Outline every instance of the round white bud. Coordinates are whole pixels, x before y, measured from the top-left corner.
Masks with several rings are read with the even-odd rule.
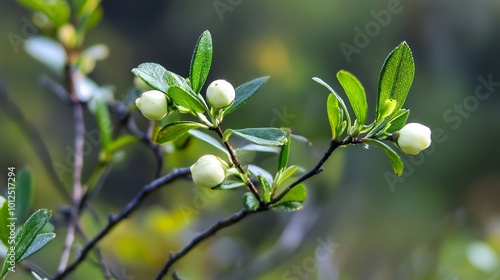
[[[225,80],[214,80],[207,88],[206,95],[209,104],[216,109],[225,108],[233,104],[235,97],[235,89],[230,83]]]
[[[208,154],[199,158],[197,162],[190,167],[192,178],[195,184],[199,186],[207,188],[211,188],[216,186],[223,182],[226,176],[225,172],[228,167],[226,163],[219,158],[213,155]]]
[[[168,112],[168,108],[166,96],[163,92],[156,90],[151,90],[143,93],[140,97],[136,99],[135,103],[143,115],[147,118],[151,120],[161,120],[166,116]]]
[[[427,127],[421,124],[417,123],[408,123],[398,132],[397,143],[400,149],[405,153],[409,155],[416,155],[421,151],[429,147],[431,143],[431,130]]]

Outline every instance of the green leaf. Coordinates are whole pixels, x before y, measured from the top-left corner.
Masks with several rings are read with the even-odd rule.
[[[364,138],[363,141],[368,143],[372,143],[384,149],[390,160],[392,167],[394,171],[397,176],[401,176],[402,173],[404,168],[404,164],[399,155],[391,148],[384,143],[379,140],[375,139],[368,138]]]
[[[262,187],[264,194],[264,198],[265,202],[269,202],[271,200],[272,188],[271,184],[268,181],[265,177],[266,176],[258,175],[260,176],[256,176]]]
[[[400,130],[406,123],[409,116],[410,110],[406,109],[400,109],[398,113],[394,115],[392,119],[389,123],[390,125],[386,131],[388,133],[393,133]]]
[[[166,143],[174,140],[182,136],[190,131],[190,130],[198,128],[206,128],[206,126],[202,124],[196,122],[186,121],[178,121],[180,122],[175,122],[168,124],[162,128],[158,133],[156,140],[157,143],[160,144]]]
[[[274,204],[272,208],[275,211],[288,212],[297,211],[303,208],[303,204],[302,202],[292,201],[285,201],[287,202],[282,202]]]
[[[194,112],[199,113],[206,112],[204,111],[208,110],[206,106],[198,97],[187,92],[183,88],[176,86],[172,86],[168,88],[167,94],[176,104],[185,108],[189,109]]]
[[[202,141],[211,145],[221,151],[225,153],[230,161],[231,161],[231,156],[225,147],[217,140],[211,136],[201,131],[197,130],[191,130],[190,129],[189,134],[198,139]]]
[[[162,66],[158,64],[154,63],[142,63],[136,68],[132,69],[132,73],[140,78],[147,84],[152,88],[163,92],[167,93],[169,86],[165,77],[167,76],[167,70]]]
[[[303,203],[307,197],[307,192],[305,187],[302,183],[293,188],[279,201],[273,205],[272,209],[276,211],[295,211],[299,210],[303,208]]]
[[[226,110],[225,109],[224,116],[229,114],[244,104],[257,93],[258,90],[266,83],[270,76],[265,76],[263,77],[257,78],[253,80],[239,86],[235,90],[235,100],[232,106]]]
[[[248,128],[244,129],[227,129],[224,134],[224,139],[227,140],[232,133],[242,138],[255,144],[261,145],[274,146],[280,146],[285,144],[287,140],[287,132],[281,129],[275,128]]]
[[[330,125],[332,134],[332,139],[337,139],[343,132],[343,123],[342,125],[343,117],[343,113],[338,103],[338,99],[336,98],[334,94],[329,94],[327,101],[327,112]]]
[[[282,146],[279,158],[278,165],[278,171],[280,171],[287,167],[291,144],[290,133],[287,138],[287,139],[286,143]]]
[[[258,200],[254,195],[254,194],[250,192],[246,192],[243,196],[243,199],[244,207],[250,210],[254,210],[258,209],[259,205],[260,205]]]
[[[10,229],[6,226],[8,226],[9,222],[8,218],[12,216],[10,214],[9,216],[8,205],[8,201],[2,196],[0,196],[0,239],[3,244],[7,246],[8,244],[8,238],[10,234]]]
[[[37,234],[35,238],[32,243],[23,255],[19,260],[20,261],[24,260],[41,249],[50,241],[56,237],[56,234],[51,232],[52,233],[43,233]]]
[[[190,71],[190,79],[192,88],[196,93],[200,92],[208,76],[212,60],[212,51],[213,53],[212,38],[210,32],[207,30],[202,33],[197,42],[194,50],[191,62]]]
[[[290,177],[297,171],[298,167],[299,166],[293,165],[289,167],[281,170],[277,173],[275,178],[274,181],[275,186],[277,186],[281,185],[284,181]]]
[[[45,225],[49,220],[52,214],[50,210],[44,209],[39,209],[29,217],[18,233],[16,237],[16,262],[18,262],[23,255],[27,252],[29,248],[32,244],[39,232]]]
[[[221,184],[211,189],[216,190],[224,190],[233,189],[245,186],[247,185],[243,182],[239,181],[225,180]]]
[[[31,252],[33,253],[44,247],[37,243],[34,244],[40,231],[45,225],[49,220],[51,216],[51,211],[44,209],[40,209],[33,214],[32,214],[18,232],[16,236],[16,241],[14,246],[15,258],[15,262],[16,264],[21,261],[23,256],[28,255],[27,253]],[[2,271],[0,274],[0,278],[4,276],[8,271],[9,265],[7,262],[8,258],[6,258],[3,265]],[[45,238],[42,237],[37,240],[40,242],[44,242]],[[49,240],[42,245],[45,245]],[[31,250],[31,245],[33,247]]]
[[[410,48],[406,42],[403,42],[392,51],[386,59],[382,68],[380,76],[377,103],[377,121],[380,120],[384,108],[384,102],[389,99],[393,99],[396,100],[397,104],[394,112],[398,111],[403,106],[414,78],[415,68],[413,57]]]
[[[57,0],[59,1],[34,0],[18,0],[19,3],[25,7],[32,10],[34,12],[40,12],[46,15],[47,17],[52,23],[55,27],[59,27],[69,22],[70,18],[70,7],[67,1]]]
[[[360,126],[364,125],[366,121],[368,107],[366,99],[366,94],[364,88],[358,79],[352,74],[344,70],[342,70],[337,73],[337,77],[347,96],[350,102],[356,117]]]
[[[30,169],[26,168],[22,168],[17,174],[16,191],[16,197],[15,204],[16,202],[15,212],[15,216],[18,220],[17,221],[18,224],[22,223],[22,222],[30,210],[32,206],[34,198],[34,190],[32,174]]]

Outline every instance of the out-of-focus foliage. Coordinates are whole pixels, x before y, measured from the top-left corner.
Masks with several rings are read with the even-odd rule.
[[[291,127],[293,133],[306,135],[314,145],[310,147],[296,141],[288,162],[307,167],[314,165],[326,148],[331,132],[324,104],[326,99],[325,91],[310,79],[318,75],[340,92],[335,75],[340,68],[355,73],[367,93],[368,104],[376,104],[377,75],[386,54],[405,39],[412,48],[417,73],[404,108],[420,110],[408,118],[433,128],[433,146],[415,157],[404,157],[405,167],[402,177],[394,177],[383,152],[369,153],[362,148],[339,151],[324,167],[325,171],[308,183],[308,202],[300,212],[257,215],[209,240],[180,262],[177,268],[181,277],[188,279],[401,279],[495,279],[500,271],[500,168],[495,140],[500,137],[498,49],[500,45],[496,30],[500,28],[500,4],[496,1],[374,1],[363,3],[341,1],[291,2],[217,1],[183,1],[103,2],[104,20],[86,36],[87,44],[104,43],[110,48],[110,57],[95,68],[92,78],[100,84],[114,84],[116,96],[123,96],[132,84],[130,69],[145,61],[156,62],[187,77],[194,39],[205,29],[211,30],[215,51],[208,81],[223,78],[238,85],[253,77],[271,76],[257,97],[227,118],[227,127],[272,126]],[[185,182],[170,186],[148,202],[155,207],[146,207],[120,226],[103,244],[104,254],[112,259],[115,273],[149,280],[167,258],[169,251],[178,250],[194,236],[218,219],[234,212],[241,207],[241,201],[228,200],[233,194],[199,189]],[[6,86],[9,96],[40,133],[55,162],[66,163],[72,152],[72,120],[71,109],[38,84],[38,76],[47,70],[26,54],[22,45],[23,40],[43,32],[43,17],[35,17],[12,1],[0,3],[0,35],[0,80]],[[34,208],[58,209],[62,199],[44,170],[36,148],[6,108],[1,103],[0,124],[2,131],[0,171],[11,165],[30,166],[36,179]],[[143,146],[134,144],[122,154],[123,160],[114,167],[96,207],[105,219],[106,213],[118,211],[154,174],[153,158]],[[184,151],[167,157],[167,168],[190,165],[211,146],[192,139]],[[63,241],[56,239],[47,245],[43,254],[33,256],[34,262],[50,271],[56,271],[50,256],[59,256]],[[97,148],[92,147],[86,155],[85,177],[90,176],[91,166],[97,162]],[[75,279],[95,277],[97,268],[87,265],[76,271]],[[249,153],[248,159],[256,159],[269,168],[275,167],[275,160],[266,155]],[[86,128],[90,144],[96,124],[90,122]],[[33,279],[18,272],[15,279]],[[67,173],[61,177],[67,184],[71,175]],[[93,227],[90,216],[83,226]],[[56,221],[63,217],[54,210]],[[367,118],[376,117],[373,108]],[[170,149],[176,144],[167,144],[164,149]]]

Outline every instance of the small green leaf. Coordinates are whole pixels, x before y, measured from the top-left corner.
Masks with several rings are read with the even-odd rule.
[[[183,77],[175,73],[171,72],[167,70],[165,73],[164,78],[166,81],[169,87],[179,87],[181,88],[188,93],[194,96],[198,96],[197,95],[191,88]]]
[[[8,218],[12,216],[10,214],[9,216],[8,205],[8,201],[2,196],[0,196],[0,239],[3,244],[7,246],[8,244],[8,238],[10,233],[10,229],[7,227],[9,223],[9,222]]]
[[[344,70],[342,70],[337,73],[337,77],[347,96],[350,102],[356,117],[360,126],[364,125],[366,121],[368,107],[366,99],[366,94],[364,88],[358,79],[352,74]]]
[[[30,210],[34,199],[34,190],[32,174],[30,169],[26,168],[22,168],[17,174],[16,191],[16,197],[15,204],[16,202],[15,212],[15,216],[18,220],[17,221],[18,225],[22,222]]]
[[[257,78],[253,80],[239,86],[235,90],[235,100],[233,104],[229,109],[225,110],[224,115],[225,116],[229,114],[244,104],[257,93],[257,92],[269,78],[269,76],[265,76],[263,77]]]
[[[302,202],[292,201],[285,201],[287,202],[282,202],[274,204],[272,208],[275,211],[288,212],[297,211],[303,208],[303,204]]]
[[[343,113],[341,108],[339,105],[338,100],[335,96],[334,94],[329,94],[327,101],[327,112],[330,125],[332,134],[332,139],[337,139],[343,132],[343,123],[342,125],[343,117]]]
[[[392,167],[394,171],[397,176],[401,176],[402,173],[404,168],[404,164],[399,155],[391,148],[384,143],[379,140],[368,138],[364,138],[363,141],[368,143],[372,143],[384,149],[390,160]]]
[[[288,161],[291,145],[290,133],[287,138],[287,139],[286,143],[282,146],[279,158],[278,165],[278,171],[282,170],[287,167],[288,163]]]
[[[305,201],[307,197],[307,191],[304,185],[303,184],[299,184],[290,190],[278,203],[295,201],[296,202],[301,202],[301,203]]]
[[[178,121],[180,122],[175,122],[168,124],[161,129],[158,133],[156,140],[157,143],[160,144],[166,143],[174,140],[189,132],[190,130],[198,128],[206,128],[206,126],[202,124],[196,122],[186,121]]]
[[[183,88],[176,86],[172,86],[168,88],[167,94],[176,104],[185,108],[189,109],[194,112],[199,113],[206,112],[204,111],[208,110],[206,106],[198,97],[187,92]]]
[[[18,232],[16,236],[16,241],[13,247],[14,247],[15,259],[14,261],[16,264],[21,261],[23,256],[27,255],[28,256],[37,251],[42,248],[41,243],[34,244],[40,231],[45,225],[49,220],[51,216],[51,211],[44,209],[40,209],[32,214]],[[0,274],[0,279],[7,273],[10,266],[7,262],[8,258],[6,258],[4,262],[2,270]],[[38,241],[43,243],[46,238],[38,238]],[[42,245],[45,245],[49,240]],[[30,252],[31,254],[26,254]]]
[[[254,194],[250,192],[246,192],[243,196],[244,207],[250,210],[254,210],[258,209],[259,205],[260,205],[258,200],[254,195]]]
[[[293,165],[289,167],[281,170],[277,172],[275,179],[274,178],[274,183],[276,187],[280,185],[287,179],[290,177],[297,171],[298,167],[299,166]],[[298,188],[299,187],[295,187],[294,189]]]
[[[410,110],[406,109],[400,109],[398,113],[394,115],[392,119],[389,123],[390,125],[386,131],[388,133],[393,133],[400,130],[406,123],[409,116]]]
[[[202,141],[211,145],[221,151],[225,153],[230,161],[231,161],[231,157],[229,153],[225,147],[217,140],[211,136],[201,131],[197,130],[190,130],[189,133],[190,134],[194,137]]]
[[[32,243],[23,255],[19,260],[19,262],[24,260],[41,249],[50,241],[56,237],[56,234],[51,232],[52,233],[43,233],[37,234],[35,238]]]
[[[169,86],[165,78],[168,71],[162,66],[158,64],[154,63],[142,63],[136,68],[132,69],[132,73],[133,73],[140,78],[147,84],[152,88],[167,93],[167,91]]]
[[[274,146],[280,146],[285,144],[287,140],[287,132],[281,129],[275,128],[248,128],[244,129],[227,129],[224,135],[224,139],[227,139],[232,133],[242,138],[255,144],[261,145]]]
[[[272,188],[265,176],[259,175],[260,176],[256,176],[262,187],[264,194],[264,198],[265,202],[269,202],[271,200]]]
[[[384,111],[384,104],[386,100],[392,99],[396,100],[397,104],[394,112],[398,111],[403,106],[414,78],[415,68],[413,57],[410,48],[406,42],[403,42],[392,51],[386,59],[382,68],[380,76],[377,101],[377,116],[376,121],[380,120],[382,112]]]
[[[221,184],[211,189],[216,190],[224,190],[233,189],[245,186],[247,185],[243,182],[239,181],[225,180]]]
[[[190,71],[190,79],[192,88],[196,93],[200,92],[208,76],[212,60],[212,51],[213,53],[212,38],[210,32],[207,30],[202,33],[197,42],[194,50],[191,62]]]

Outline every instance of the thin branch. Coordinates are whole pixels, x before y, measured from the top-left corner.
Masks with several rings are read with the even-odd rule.
[[[181,250],[175,253],[171,254],[166,264],[157,275],[156,280],[160,280],[166,275],[173,264],[185,255],[190,251],[197,245],[209,237],[214,235],[221,230],[237,223],[248,215],[262,211],[268,210],[267,206],[256,210],[251,210],[244,208],[238,212],[224,219],[218,221],[208,229],[204,232],[198,235],[185,247]]]
[[[72,208],[72,214],[69,225],[63,250],[58,268],[58,273],[64,270],[69,260],[70,252],[74,241],[75,229],[77,225],[79,217],[79,212],[81,201],[85,192],[81,182],[83,166],[83,152],[85,127],[83,115],[83,106],[79,101],[75,85],[74,76],[70,60],[71,54],[69,50],[67,50],[67,63],[65,67],[65,72],[67,84],[73,103],[74,120],[75,124],[74,157],[73,185]]]
[[[319,174],[323,170],[322,167],[325,162],[326,162],[333,152],[335,150],[340,146],[352,143],[352,140],[349,138],[344,141],[332,140],[328,149],[320,160],[315,167],[285,188],[281,193],[272,199],[270,203],[271,205],[279,201],[293,188],[308,179],[315,175]]]
[[[247,183],[250,189],[250,190],[259,201],[260,206],[263,207],[265,206],[265,202],[263,201],[261,196],[259,194],[257,189],[251,180],[249,179],[247,174],[243,167],[240,163],[232,147],[229,143],[228,141],[223,141],[226,148],[230,154],[232,162],[238,169],[243,175],[244,173],[247,178]],[[222,130],[220,126],[217,127],[212,129],[218,134],[221,139],[223,139],[223,134]]]
[[[142,188],[140,192],[116,215],[109,215],[108,224],[93,238],[86,244],[84,246],[76,259],[71,264],[67,266],[65,270],[57,274],[53,279],[54,280],[62,279],[72,272],[85,259],[88,254],[96,245],[104,237],[118,224],[123,220],[130,216],[140,205],[145,198],[161,186],[172,182],[180,178],[187,176],[190,172],[189,168],[175,169],[169,174],[163,177],[157,179]]]
[[[227,218],[218,221],[208,229],[194,238],[187,246],[175,253],[171,254],[165,265],[157,275],[156,280],[160,280],[166,275],[173,264],[189,252],[200,243],[206,239],[214,235],[221,230],[237,223],[246,217],[250,214],[266,211],[272,208],[272,205],[280,200],[294,187],[306,180],[318,174],[322,171],[322,166],[337,148],[344,145],[355,144],[361,143],[360,141],[349,137],[342,141],[332,140],[328,149],[318,163],[308,172],[291,184],[282,192],[272,200],[270,202],[262,204],[255,210],[251,210],[244,208],[238,212]],[[221,133],[220,128],[218,133]]]

